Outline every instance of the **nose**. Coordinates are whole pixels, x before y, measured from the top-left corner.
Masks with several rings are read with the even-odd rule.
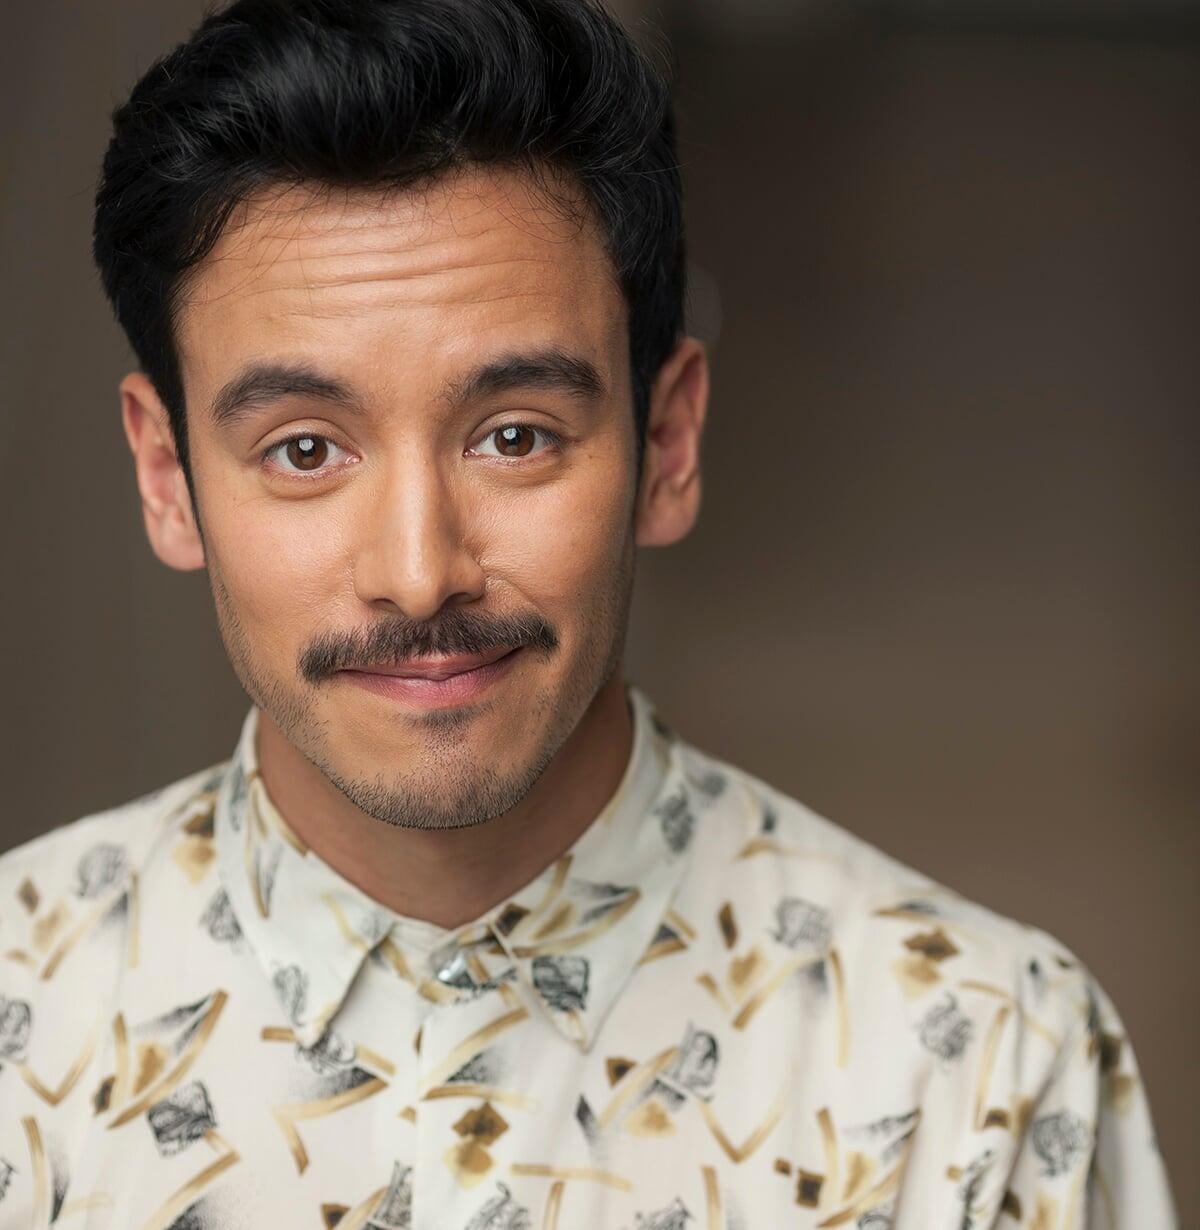
[[[391,468],[381,484],[366,518],[354,564],[354,586],[359,599],[374,607],[400,612],[414,620],[429,620],[447,603],[461,603],[482,597],[486,575],[467,542],[467,510],[463,508],[464,498],[427,457]]]

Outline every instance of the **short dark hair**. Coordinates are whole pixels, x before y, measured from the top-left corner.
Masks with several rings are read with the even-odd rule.
[[[93,251],[106,293],[143,369],[167,408],[182,467],[191,488],[182,380],[173,324],[183,276],[209,253],[236,206],[265,185],[309,183],[351,187],[420,186],[453,169],[474,163],[516,164],[532,171],[548,167],[573,177],[599,221],[628,309],[631,374],[640,469],[651,382],[683,331],[685,268],[681,186],[669,89],[663,74],[598,0],[238,0],[204,20],[191,37],[148,69],[116,112],[96,198]]]

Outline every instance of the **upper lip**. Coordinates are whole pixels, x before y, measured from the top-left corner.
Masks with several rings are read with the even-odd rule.
[[[352,668],[367,673],[381,674],[403,678],[417,678],[442,680],[456,674],[475,669],[495,661],[514,651],[513,647],[502,647],[480,654],[413,658],[396,663]]]

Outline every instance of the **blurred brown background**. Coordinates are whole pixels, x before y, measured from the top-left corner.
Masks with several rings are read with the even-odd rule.
[[[712,342],[716,393],[706,445],[707,493],[700,529],[681,548],[642,555],[628,671],[693,742],[760,775],[900,858],[999,911],[1049,929],[1091,966],[1121,1010],[1140,1058],[1185,1226],[1200,1222],[1196,1166],[1197,882],[1200,706],[1197,397],[1200,392],[1200,8],[1149,1],[851,5],[774,0],[625,1],[620,8],[644,37],[650,20],[674,45],[694,272],[693,325]],[[114,388],[129,360],[89,264],[91,194],[111,111],[141,72],[200,18],[198,0],[43,1],[7,13],[0,62],[0,228],[3,469],[6,786],[0,849],[226,757],[247,704],[223,657],[204,577],[167,572],[146,546]]]

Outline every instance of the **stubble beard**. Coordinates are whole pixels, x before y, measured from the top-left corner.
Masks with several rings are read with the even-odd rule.
[[[408,765],[400,778],[378,771],[370,779],[342,772],[329,754],[329,720],[316,713],[316,690],[300,682],[295,687],[257,666],[250,639],[209,551],[208,569],[220,634],[234,671],[247,695],[271,720],[288,741],[355,807],[386,824],[415,829],[448,829],[479,825],[509,811],[527,795],[559,752],[600,691],[621,667],[633,590],[636,555],[631,543],[625,545],[616,571],[597,587],[581,622],[582,642],[577,662],[566,673],[558,690],[548,687],[533,694],[522,711],[511,716],[521,729],[541,731],[534,753],[502,773],[495,765],[507,764],[504,747],[495,748],[491,765],[471,757],[459,732],[472,718],[460,712],[432,713],[418,725],[426,742],[420,765]]]

